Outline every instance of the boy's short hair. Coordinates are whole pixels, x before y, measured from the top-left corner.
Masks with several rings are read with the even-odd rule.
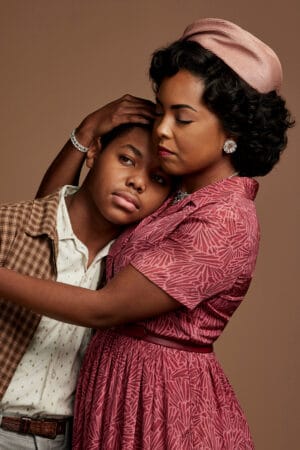
[[[114,139],[123,135],[136,128],[141,128],[150,133],[152,132],[153,125],[151,124],[137,123],[131,122],[133,123],[126,123],[119,125],[108,132],[101,137],[101,149],[104,150]]]

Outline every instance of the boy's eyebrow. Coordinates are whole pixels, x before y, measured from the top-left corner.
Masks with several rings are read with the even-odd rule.
[[[122,146],[122,148],[126,148],[125,147],[132,151],[136,156],[142,158],[143,156],[142,152],[137,148],[131,144],[126,144]]]
[[[176,110],[180,109],[185,108],[189,109],[195,112],[197,112],[197,110],[190,105],[186,104],[173,104],[175,105],[171,105],[171,109]],[[161,101],[157,98],[156,97],[156,102],[161,106],[163,106]]]

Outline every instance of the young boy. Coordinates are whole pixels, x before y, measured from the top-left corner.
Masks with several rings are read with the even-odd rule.
[[[51,279],[91,289],[98,289],[101,276],[101,266],[112,240],[117,237],[125,226],[138,221],[158,208],[170,192],[170,179],[160,168],[159,163],[152,150],[151,131],[147,125],[127,124],[116,128],[102,137],[102,149],[100,153],[88,152],[86,161],[90,170],[80,189],[66,185],[56,193],[33,201],[2,205],[0,209],[0,265],[28,275]],[[25,448],[70,448],[70,419],[72,415],[75,386],[82,355],[89,337],[89,330],[43,317],[1,299],[0,338],[1,343],[0,360],[0,449]]]

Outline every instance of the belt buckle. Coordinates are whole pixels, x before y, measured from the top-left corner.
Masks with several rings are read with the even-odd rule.
[[[20,423],[19,430],[18,432],[22,434],[30,434],[30,427],[32,419],[28,417],[22,417],[20,419]]]

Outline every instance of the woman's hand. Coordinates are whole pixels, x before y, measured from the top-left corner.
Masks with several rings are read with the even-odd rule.
[[[76,129],[76,139],[84,146],[99,151],[100,147],[100,140],[101,136],[120,124],[131,122],[140,123],[151,123],[154,117],[155,105],[151,101],[133,96],[127,94],[120,98],[111,102],[95,111],[87,116]],[[66,184],[78,185],[81,169],[87,155],[75,149],[69,140],[50,165],[45,174],[38,190],[36,197],[41,197],[53,192],[59,187]]]
[[[155,104],[149,100],[136,97],[127,94],[111,102],[95,111],[87,116],[76,129],[76,136],[79,142],[86,147],[90,147],[105,134],[115,127],[124,123],[151,123],[154,118]]]

